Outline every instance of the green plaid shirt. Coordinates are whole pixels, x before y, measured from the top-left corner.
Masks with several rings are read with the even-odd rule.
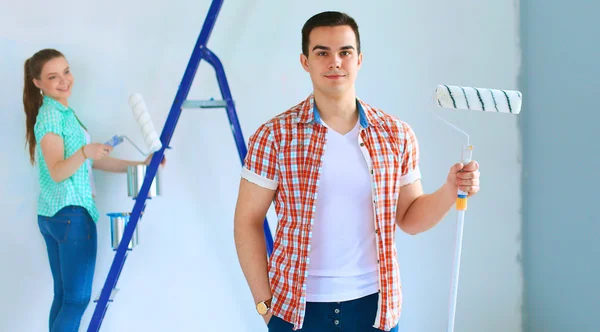
[[[37,143],[37,158],[39,166],[39,172],[40,194],[38,198],[38,214],[50,217],[66,206],[72,205],[81,206],[87,209],[93,220],[97,221],[99,214],[92,193],[88,167],[84,164],[70,177],[58,183],[52,180],[41,150],[40,143],[45,134],[52,133],[59,135],[64,140],[64,160],[77,153],[80,148],[86,144],[86,138],[81,124],[72,109],[63,105],[50,97],[44,96],[43,103],[39,110],[34,130]],[[89,159],[85,162],[92,163]]]

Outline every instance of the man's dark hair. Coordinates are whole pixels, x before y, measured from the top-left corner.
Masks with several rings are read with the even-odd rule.
[[[311,32],[314,28],[321,27],[329,27],[342,26],[346,25],[351,27],[355,34],[357,46],[357,51],[360,55],[360,38],[358,26],[355,20],[347,14],[335,11],[326,11],[315,15],[307,20],[302,29],[302,51],[305,56],[308,56],[309,38]]]

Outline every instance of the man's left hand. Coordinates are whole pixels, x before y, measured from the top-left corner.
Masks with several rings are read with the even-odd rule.
[[[475,195],[480,189],[480,179],[479,166],[476,161],[471,161],[469,164],[465,165],[458,163],[451,167],[447,180],[448,184],[456,188],[468,193],[468,197]]]

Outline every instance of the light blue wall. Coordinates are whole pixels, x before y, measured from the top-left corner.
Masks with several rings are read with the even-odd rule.
[[[571,3],[554,1],[521,1],[523,68],[521,81],[524,98],[524,110],[522,114],[522,130],[524,142],[524,215],[525,331],[562,332],[600,332],[600,219],[598,214],[600,179],[600,115],[598,89],[600,73],[600,45],[598,35],[600,31],[600,1],[575,1]]]

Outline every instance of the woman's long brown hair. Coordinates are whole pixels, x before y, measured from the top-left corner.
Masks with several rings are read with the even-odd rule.
[[[24,110],[26,117],[26,142],[29,146],[30,161],[32,165],[35,163],[35,154],[36,140],[34,130],[38,113],[43,101],[43,96],[39,88],[37,88],[33,82],[33,79],[40,79],[41,72],[44,65],[49,61],[58,57],[64,57],[62,53],[53,49],[43,49],[34,54],[33,56],[25,61],[24,68],[24,81],[23,100]]]

